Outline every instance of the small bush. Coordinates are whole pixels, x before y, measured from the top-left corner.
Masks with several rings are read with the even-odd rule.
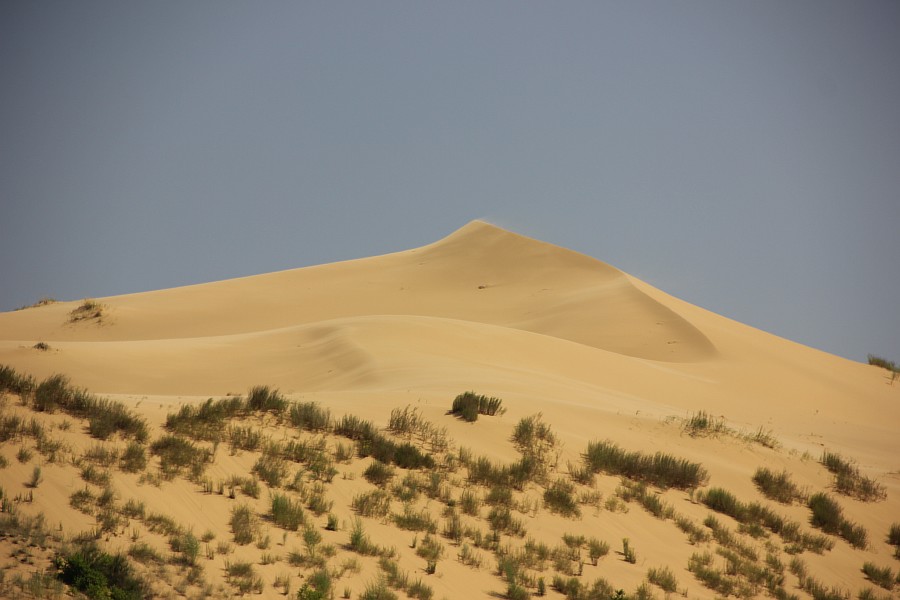
[[[382,489],[378,489],[367,493],[357,494],[352,501],[352,507],[360,516],[381,518],[386,517],[390,510],[390,495]]]
[[[21,375],[14,369],[6,365],[0,365],[0,391],[9,392],[18,395],[24,399],[32,393],[36,386],[34,378],[26,375]]]
[[[464,420],[470,422],[475,422],[480,414],[489,416],[493,416],[497,414],[503,414],[506,410],[501,408],[502,400],[498,398],[475,394],[476,393],[470,391],[459,395],[453,400],[452,407],[450,413],[458,416]]]
[[[165,477],[170,479],[179,474],[185,469],[189,469],[192,477],[199,478],[208,463],[212,462],[212,454],[209,450],[198,447],[192,442],[179,436],[166,434],[150,445],[150,453],[160,458],[160,467]]]
[[[250,411],[257,412],[267,412],[279,415],[288,409],[288,401],[276,390],[271,389],[267,386],[254,386],[249,393],[246,402],[247,407]]]
[[[831,498],[822,492],[811,495],[808,505],[812,513],[811,524],[827,533],[838,535],[846,540],[855,547],[864,549],[867,545],[867,532],[863,527],[848,521],[844,518],[841,507]]]
[[[636,563],[636,554],[633,547],[632,547],[628,538],[623,538],[622,542],[623,544],[623,549],[622,553],[625,561],[633,564]]]
[[[234,542],[239,545],[245,545],[252,542],[256,534],[258,527],[257,519],[248,505],[243,504],[233,508],[229,522],[234,538]]]
[[[62,581],[92,598],[112,598],[116,600],[140,600],[148,594],[149,590],[142,580],[134,574],[132,567],[125,556],[120,554],[111,555],[100,550],[96,545],[87,544],[72,552],[55,557],[54,564]]]
[[[395,514],[393,517],[395,524],[402,529],[414,531],[426,531],[434,534],[437,530],[437,523],[427,510],[424,509],[419,511],[414,510],[411,506],[406,505],[402,514]]]
[[[887,542],[888,544],[900,547],[900,523],[893,523],[890,527],[887,538]]]
[[[271,454],[263,454],[254,464],[251,470],[262,480],[266,482],[269,487],[274,488],[280,487],[284,478],[288,475],[288,466],[284,459],[279,456]]]
[[[757,469],[753,477],[753,481],[757,488],[768,498],[784,504],[790,504],[794,501],[803,499],[804,495],[799,489],[791,480],[789,473],[785,470],[780,473],[776,473],[766,468],[761,468]]]
[[[863,572],[869,580],[883,588],[891,591],[895,583],[895,577],[890,567],[879,567],[871,562],[866,562],[862,569]]]
[[[363,473],[363,477],[372,484],[380,487],[384,487],[390,482],[394,475],[394,469],[378,460],[375,460],[367,467]]]
[[[319,406],[317,402],[307,402],[293,403],[290,407],[288,418],[290,422],[293,426],[307,431],[316,432],[322,432],[327,431],[331,428],[332,420],[330,411]]]
[[[665,567],[663,568],[650,568],[647,575],[648,579],[652,584],[656,585],[662,589],[667,593],[671,593],[676,592],[678,583],[676,577],[669,567]]]
[[[165,427],[168,431],[190,437],[196,440],[201,440],[213,442],[221,440],[224,434],[227,420],[242,415],[246,413],[246,405],[240,397],[230,397],[214,401],[212,398],[197,406],[186,405],[181,407],[177,413],[171,413],[167,415]]]
[[[708,477],[708,473],[700,464],[677,458],[660,452],[650,456],[637,452],[626,452],[611,442],[591,442],[583,456],[584,462],[594,472],[604,472],[646,482],[664,488],[673,487],[681,489],[692,489],[704,484]]]
[[[545,507],[552,512],[567,517],[581,518],[581,511],[576,498],[574,496],[574,485],[562,479],[559,479],[546,489],[543,496]]]
[[[684,421],[683,430],[693,437],[709,435],[715,435],[728,432],[728,429],[723,418],[717,418],[704,411],[699,411]]]
[[[487,519],[493,532],[505,533],[519,537],[524,537],[526,530],[524,523],[519,519],[513,516],[509,508],[505,507],[493,507],[489,513]]]
[[[120,459],[120,467],[124,472],[134,473],[142,471],[146,468],[147,458],[144,446],[138,442],[132,441],[127,446]]]
[[[291,500],[287,495],[279,493],[272,494],[270,515],[274,524],[282,528],[293,531],[297,531],[305,522],[304,512],[301,503]]]
[[[820,462],[835,476],[835,490],[839,493],[864,501],[878,501],[886,498],[886,488],[875,480],[864,476],[854,464],[835,453],[824,451]]]

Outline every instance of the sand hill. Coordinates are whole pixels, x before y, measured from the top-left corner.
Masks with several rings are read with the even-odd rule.
[[[542,578],[549,596],[602,597],[608,585],[640,597],[666,595],[660,573],[666,567],[687,597],[858,595],[886,597],[898,589],[871,568],[899,570],[888,530],[899,521],[900,389],[883,369],[842,359],[768,334],[678,300],[598,260],[477,221],[428,246],[388,255],[181,288],[47,305],[0,314],[0,363],[42,382],[55,373],[147,420],[149,434],[139,444],[126,432],[99,439],[82,413],[35,411],[34,391],[6,391],[3,418],[36,419],[45,429],[40,435],[17,429],[0,446],[7,466],[0,470],[0,487],[19,519],[42,512],[56,533],[30,561],[7,562],[3,590],[22,594],[11,576],[43,569],[63,539],[98,527],[103,548],[144,556],[134,546],[145,543],[157,554],[134,567],[155,581],[154,594],[227,596],[242,591],[234,565],[247,563],[256,590],[280,598],[287,582],[293,595],[317,568],[329,571],[335,596],[362,597],[365,587],[386,579],[401,596],[449,598],[536,594]],[[416,469],[395,468],[390,483],[372,484],[368,451],[346,454],[358,440],[332,425],[310,432],[285,409],[240,412],[226,419],[217,439],[200,436],[197,422],[178,432],[168,416],[211,398],[243,398],[254,385],[268,385],[284,403],[330,411],[333,422],[348,414],[371,421],[385,440],[411,443],[435,463]],[[589,445],[606,440],[651,459],[658,451],[703,467],[707,475],[696,485],[673,485],[583,460]],[[161,474],[159,438],[175,433],[214,454],[193,473]],[[468,390],[502,400],[503,413],[469,422],[447,414],[456,395]],[[521,482],[473,476],[477,456],[498,467],[537,457],[541,465]],[[799,493],[782,503],[752,481],[761,468],[788,473]],[[810,498],[823,491],[843,509],[844,530],[811,521]],[[329,480],[284,448],[315,439],[335,470]],[[442,555],[431,574],[421,544],[430,526],[416,532],[407,513],[430,518]],[[285,527],[272,517],[274,496],[304,504],[304,525]],[[392,558],[368,555],[348,546],[356,517],[376,546],[395,549]],[[258,530],[252,543],[237,544],[232,520],[236,507],[246,507]],[[132,473],[117,467],[128,444],[146,449],[148,464]],[[359,497],[387,489],[387,511],[360,517]],[[196,561],[185,560],[177,538],[190,530],[205,548]],[[304,526],[320,534],[324,554],[305,556]],[[416,431],[400,431],[390,413],[406,406]],[[421,588],[398,584],[392,567],[421,580]],[[550,436],[519,445],[525,424]],[[464,492],[478,501],[478,514],[461,513]],[[162,530],[149,515],[166,515],[180,529]],[[556,500],[573,497],[579,515],[559,509]],[[257,493],[227,492],[257,478]],[[265,466],[274,461],[284,476],[267,480]],[[723,507],[721,490],[738,499],[738,508]],[[843,469],[841,481],[820,462],[828,451],[833,471]],[[625,560],[624,537],[635,550],[635,562]],[[42,470],[38,487],[26,487],[37,466]],[[119,456],[103,465],[98,447]],[[506,529],[496,521],[501,511],[514,523]],[[600,558],[589,550],[605,543],[609,551]],[[240,428],[259,437],[255,444],[240,437]],[[103,506],[97,499],[108,489],[113,500]],[[506,561],[509,573],[497,575],[498,560]],[[337,524],[335,532],[324,527],[329,513]],[[6,545],[21,549],[21,535]],[[849,531],[867,533],[864,544]]]

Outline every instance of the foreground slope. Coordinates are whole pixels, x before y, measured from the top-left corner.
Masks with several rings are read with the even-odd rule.
[[[871,532],[867,550],[854,549],[841,540],[832,551],[803,558],[826,583],[854,591],[866,584],[860,569],[867,559],[890,565],[891,547],[883,541],[889,524],[900,519],[897,426],[900,422],[900,398],[883,371],[795,344],[687,304],[598,260],[475,221],[433,245],[389,255],[194,286],[100,299],[102,317],[70,320],[80,302],[62,302],[0,315],[0,362],[41,379],[62,372],[75,384],[124,402],[150,421],[152,437],[161,436],[167,414],[210,397],[244,393],[255,384],[273,385],[294,400],[315,401],[337,414],[354,414],[384,426],[392,409],[412,405],[462,447],[497,461],[512,462],[519,456],[509,439],[518,420],[539,413],[560,439],[555,476],[569,477],[590,440],[610,439],[630,450],[671,452],[704,465],[710,474],[709,485],[729,488],[744,498],[765,501],[750,480],[757,466],[789,470],[809,491],[830,490],[832,477],[817,461],[824,448],[858,460],[862,472],[884,485],[888,499],[871,502],[840,498],[846,512]],[[670,565],[691,597],[712,597],[685,569],[691,554],[708,546],[689,543],[678,529],[635,508],[628,512],[585,508],[578,524],[539,507],[547,480],[515,493],[530,534],[551,544],[566,532],[582,530],[605,535],[614,546],[627,536],[637,545],[641,559],[636,565],[616,559],[582,568],[632,592],[652,567]],[[149,507],[230,540],[228,521],[234,500],[198,493],[199,480],[148,481],[144,476],[117,474],[113,478],[120,497],[144,498]],[[66,499],[83,484],[75,467],[44,463],[45,482],[36,492],[32,507],[84,528],[90,524]],[[445,560],[446,575],[432,586],[447,598],[502,590],[488,565],[474,574],[464,564]],[[445,415],[452,397],[468,388],[503,398],[507,414],[471,425]],[[345,524],[352,521],[351,499],[371,485],[360,478],[370,459],[347,462],[329,489],[335,512]],[[213,482],[248,475],[263,451],[220,450],[206,472]],[[15,460],[16,446],[0,446],[10,465],[0,473],[7,494],[22,487],[38,458]],[[724,419],[731,431],[711,437],[685,435],[680,420],[699,411]],[[685,493],[669,491],[660,496],[700,522],[708,511]],[[367,524],[384,544],[408,547],[407,534],[377,519]],[[619,478],[603,475],[582,494],[615,498]],[[75,457],[95,444],[79,428],[61,432]],[[299,435],[265,417],[249,423],[275,440]],[[809,510],[797,503],[779,510],[805,525]],[[228,558],[217,556],[208,564],[207,575],[216,582]],[[266,515],[267,495],[248,500],[260,515]],[[401,564],[415,568],[414,550],[401,551]],[[269,550],[238,549],[257,562]],[[365,566],[353,586],[377,572]],[[270,584],[279,573],[268,566],[262,568]],[[425,504],[440,519],[440,503]],[[755,444],[738,434],[760,433]],[[51,417],[51,429],[65,421],[58,415]],[[449,476],[464,484],[465,472]],[[340,437],[326,440],[337,449]],[[125,441],[108,443],[122,450]]]

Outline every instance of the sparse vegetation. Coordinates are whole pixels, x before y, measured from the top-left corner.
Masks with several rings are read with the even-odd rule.
[[[891,372],[891,384],[900,377],[900,367],[894,362],[872,354],[867,355],[869,365],[877,366],[885,369]]]
[[[650,568],[647,574],[648,580],[653,584],[659,587],[667,593],[673,593],[677,591],[678,582],[675,575],[669,567],[665,567],[661,568]]]

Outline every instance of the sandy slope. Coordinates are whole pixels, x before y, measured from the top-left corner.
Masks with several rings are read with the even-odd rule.
[[[516,456],[507,439],[517,419],[540,411],[565,443],[563,462],[576,459],[588,440],[609,437],[627,448],[670,451],[707,465],[714,483],[749,498],[761,498],[749,478],[760,464],[791,468],[799,482],[817,489],[828,487],[831,478],[815,461],[823,446],[859,460],[864,473],[878,477],[888,488],[888,501],[871,504],[841,501],[877,540],[866,555],[840,543],[834,552],[809,560],[832,583],[857,590],[864,556],[888,564],[891,551],[882,540],[889,524],[899,518],[900,386],[890,386],[883,370],[835,357],[750,328],[674,298],[600,261],[476,221],[430,246],[389,255],[194,286],[99,299],[106,307],[103,322],[66,322],[77,301],[0,314],[0,362],[40,377],[63,371],[77,384],[133,403],[148,396],[143,409],[157,423],[180,402],[244,391],[253,384],[270,384],[298,398],[318,400],[338,413],[351,412],[384,424],[392,407],[414,403],[462,444],[507,461]],[[600,527],[612,542],[631,536],[643,557],[642,570],[613,559],[596,573],[634,590],[648,567],[671,563],[693,596],[711,597],[683,568],[692,550],[681,533],[635,508],[626,514],[585,515],[585,527]],[[783,446],[775,451],[731,438],[710,440],[686,437],[667,417],[683,417],[700,409],[725,417],[734,429],[769,429]],[[509,410],[505,417],[472,427],[443,415],[454,395],[468,389],[502,397]],[[188,488],[170,487],[182,501],[177,508],[131,481],[128,491],[179,511],[180,519],[193,523],[201,513],[213,528],[227,521],[227,514]],[[502,589],[502,583],[488,576],[466,580],[466,569],[454,563],[436,588],[440,597]],[[528,522],[532,534],[552,541],[574,526],[563,518],[545,514]],[[702,519],[706,511],[669,492],[679,509]],[[402,546],[408,536],[384,530],[380,535]],[[805,507],[786,508],[800,522],[808,518]],[[611,477],[598,485],[609,496],[618,484]],[[38,502],[47,511],[59,499],[52,495]],[[31,348],[39,340],[52,346],[48,352]]]

